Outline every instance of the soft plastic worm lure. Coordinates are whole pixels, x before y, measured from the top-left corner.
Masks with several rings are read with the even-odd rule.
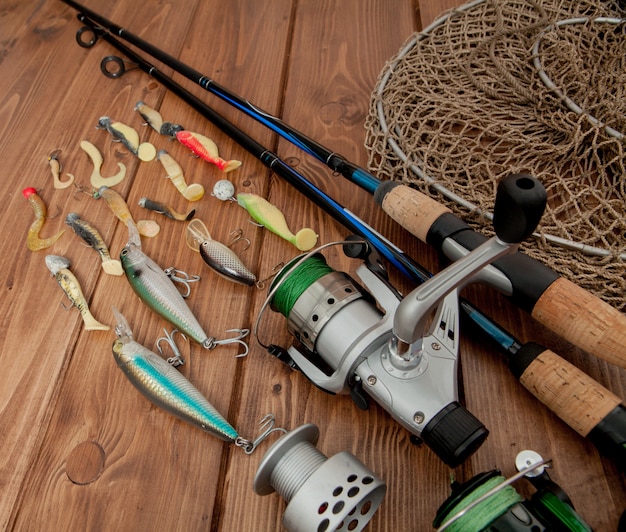
[[[291,243],[297,248],[302,251],[307,251],[313,248],[316,244],[318,236],[311,228],[303,228],[294,235],[289,229],[283,214],[279,209],[260,196],[248,193],[241,193],[237,195],[237,203],[246,209],[252,218],[257,222],[279,236]]]
[[[156,155],[156,149],[150,142],[139,143],[139,134],[131,127],[119,122],[114,122],[107,116],[102,116],[98,122],[98,128],[106,130],[113,136],[114,140],[121,142],[127,149],[141,160],[145,162],[153,160]]]
[[[117,309],[112,308],[117,323],[115,330],[117,337],[112,346],[113,355],[117,364],[137,390],[155,405],[184,421],[226,442],[235,443],[239,437],[238,433],[190,381],[170,364],[158,355],[133,339],[132,331],[125,318]]]
[[[69,269],[71,265],[70,261],[65,257],[53,255],[47,255],[45,261],[47,267],[55,277],[58,283],[61,287],[74,306],[78,308],[84,323],[86,330],[110,330],[109,326],[96,320],[90,311],[85,297],[83,293],[79,282]]]
[[[176,132],[184,129],[182,126],[165,121],[163,121],[162,117],[158,111],[148,106],[141,100],[136,103],[135,109],[142,117],[146,122],[149,125],[160,134],[174,139]]]
[[[174,158],[165,150],[159,150],[157,153],[157,160],[161,163],[167,174],[166,176],[183,196],[183,197],[189,201],[198,201],[203,197],[205,192],[204,187],[200,184],[195,184],[187,185],[184,177],[182,168]]]
[[[200,254],[209,267],[225,278],[238,283],[253,286],[256,282],[256,276],[248,270],[236,254],[228,247],[220,242],[212,239],[206,226],[200,219],[194,219],[188,224],[186,232],[186,242],[189,247]]]
[[[55,150],[49,157],[48,155],[48,160],[52,176],[53,176],[53,184],[55,189],[64,189],[72,185],[75,179],[74,175],[67,173],[68,179],[62,182],[60,178],[62,167],[58,159],[59,150]]]
[[[219,156],[219,152],[216,143],[212,140],[205,136],[197,133],[193,133],[185,130],[177,131],[175,135],[179,142],[188,148],[197,156],[216,166],[225,173],[235,170],[241,166],[241,161],[235,160],[225,160]]]
[[[195,208],[186,214],[179,213],[169,206],[152,200],[146,197],[142,197],[138,202],[139,206],[160,214],[172,219],[180,221],[189,221],[195,216]]]
[[[79,214],[72,212],[67,215],[66,220],[66,224],[70,226],[76,234],[80,237],[99,254],[102,263],[102,267],[106,274],[120,276],[124,274],[120,261],[111,258],[109,250],[100,232],[90,223],[80,218]]]
[[[103,158],[97,147],[88,141],[84,140],[80,144],[81,149],[87,153],[91,160],[94,168],[90,177],[90,182],[93,188],[97,189],[103,186],[113,187],[121,182],[124,178],[126,174],[126,167],[123,163],[118,162],[119,171],[116,175],[109,177],[103,177],[101,174],[101,167],[103,163]]]
[[[151,220],[140,220],[135,223],[126,202],[119,193],[106,186],[101,186],[94,194],[95,199],[103,198],[106,202],[112,211],[128,228],[131,223],[138,230],[139,234],[148,237],[155,237],[160,231],[160,226],[155,222]]]
[[[37,193],[36,189],[32,187],[28,187],[22,190],[23,196],[28,200],[34,212],[36,219],[30,226],[27,237],[27,246],[32,251],[38,251],[52,246],[63,234],[64,230],[60,231],[51,237],[44,239],[40,238],[39,234],[46,220],[47,210],[45,203]]]

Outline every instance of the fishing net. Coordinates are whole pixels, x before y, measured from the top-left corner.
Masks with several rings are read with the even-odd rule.
[[[587,0],[476,0],[446,14],[422,32],[414,34],[384,68],[372,96],[365,130],[370,170],[383,179],[400,180],[436,198],[481,233],[491,234],[490,214],[498,180],[511,173],[530,173],[542,181],[548,192],[548,206],[535,237],[522,245],[522,250],[619,309],[626,308],[626,160],[626,27],[623,10],[616,3]]]

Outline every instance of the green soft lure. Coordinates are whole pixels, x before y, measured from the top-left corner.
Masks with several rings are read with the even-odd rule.
[[[113,308],[117,324],[115,330],[117,337],[112,346],[112,352],[117,364],[138,391],[155,405],[182,420],[228,443],[236,443],[239,439],[238,433],[190,381],[165,360],[133,339],[132,332],[125,318],[117,309]]]
[[[307,251],[311,249],[316,245],[318,236],[311,228],[303,228],[294,235],[290,230],[283,214],[277,207],[273,205],[263,198],[255,194],[247,193],[241,193],[237,195],[237,203],[248,211],[251,217],[257,222],[269,230],[292,244],[301,251]]]

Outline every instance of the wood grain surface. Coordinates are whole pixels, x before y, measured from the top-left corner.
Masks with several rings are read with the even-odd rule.
[[[139,301],[126,279],[105,274],[95,251],[86,247],[64,222],[67,213],[76,212],[98,228],[116,258],[129,236],[107,205],[74,187],[55,190],[46,157],[56,149],[64,171],[75,175],[77,184],[88,190],[92,164],[79,145],[83,139],[94,143],[104,156],[102,175],[114,175],[119,161],[127,166],[127,177],[115,189],[126,199],[135,220],[148,219],[159,222],[160,235],[142,240],[144,251],[163,268],[171,266],[202,277],[187,301],[212,336],[224,338],[228,329],[253,327],[268,291],[237,285],[214,274],[184,242],[184,225],[137,206],[144,195],[185,212],[193,207],[216,240],[227,243],[233,230],[242,229],[251,247],[236,249],[245,264],[261,278],[270,276],[274,267],[298,255],[292,245],[250,222],[246,210],[209,195],[221,172],[143,124],[134,107],[138,99],[159,110],[164,118],[214,139],[223,157],[242,160],[242,167],[229,175],[238,192],[259,193],[285,212],[291,229],[314,228],[321,244],[346,238],[345,229],[145,73],[134,69],[115,81],[100,74],[100,60],[115,51],[103,41],[91,49],[80,48],[73,39],[80,25],[73,11],[58,0],[7,0],[0,7],[0,185],[4,206],[0,213],[3,237],[0,354],[0,530],[280,530],[285,503],[277,494],[261,497],[252,492],[252,481],[269,441],[250,456],[168,415],[145,400],[118,369],[111,353],[114,331],[85,331],[77,308],[63,310],[68,301],[44,264],[47,253],[68,257],[96,318],[113,326],[112,305],[126,316],[138,341],[151,348],[167,324]],[[264,414],[274,413],[278,425],[290,430],[308,422],[320,427],[319,449],[328,457],[347,449],[388,483],[387,495],[368,528],[383,531],[429,531],[437,509],[449,494],[450,475],[461,481],[496,467],[509,477],[517,452],[529,448],[554,461],[550,476],[568,493],[580,515],[597,531],[614,531],[626,504],[626,476],[526,391],[510,373],[496,349],[480,333],[469,330],[462,335],[460,388],[464,403],[491,431],[486,443],[466,463],[452,471],[426,447],[412,444],[408,434],[376,403],[363,412],[347,397],[327,394],[268,354],[253,337],[247,358],[237,358],[237,343],[207,351],[195,344],[182,346],[187,361],[181,370],[244,437],[255,437]],[[372,90],[385,63],[412,34],[459,1],[409,0],[203,0],[171,1],[85,0],[85,5],[153,43],[358,164],[366,166],[364,123]],[[271,132],[185,80],[174,78],[291,165],[431,271],[439,271],[447,262],[388,218],[366,192],[338,177]],[[463,294],[524,341],[536,341],[558,353],[621,398],[626,397],[626,371],[579,351],[542,327],[488,287],[472,285]],[[182,166],[188,183],[203,183],[208,193],[192,206],[168,181],[159,162],[141,162],[96,125],[103,114],[137,129],[141,139],[169,152]],[[30,252],[25,239],[34,215],[20,191],[35,186],[49,210],[42,237],[66,228],[63,237],[49,250]],[[261,321],[260,340],[286,346],[291,342],[283,316],[268,310]],[[333,268],[353,274],[357,264],[335,247],[325,254]],[[414,286],[391,269],[391,282],[404,294]]]

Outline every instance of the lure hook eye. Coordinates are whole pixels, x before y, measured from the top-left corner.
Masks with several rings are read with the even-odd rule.
[[[275,432],[281,432],[285,434],[288,433],[286,429],[279,427],[275,427],[275,418],[273,414],[269,413],[259,422],[260,430],[263,431],[255,440],[251,441],[241,437],[238,437],[235,441],[235,445],[242,448],[246,454],[252,454],[260,443],[264,441],[269,435]]]
[[[77,30],[75,38],[78,45],[84,48],[90,48],[94,46],[98,40],[98,36],[96,32],[92,27],[88,26],[83,26]],[[84,37],[86,34],[86,38]]]

